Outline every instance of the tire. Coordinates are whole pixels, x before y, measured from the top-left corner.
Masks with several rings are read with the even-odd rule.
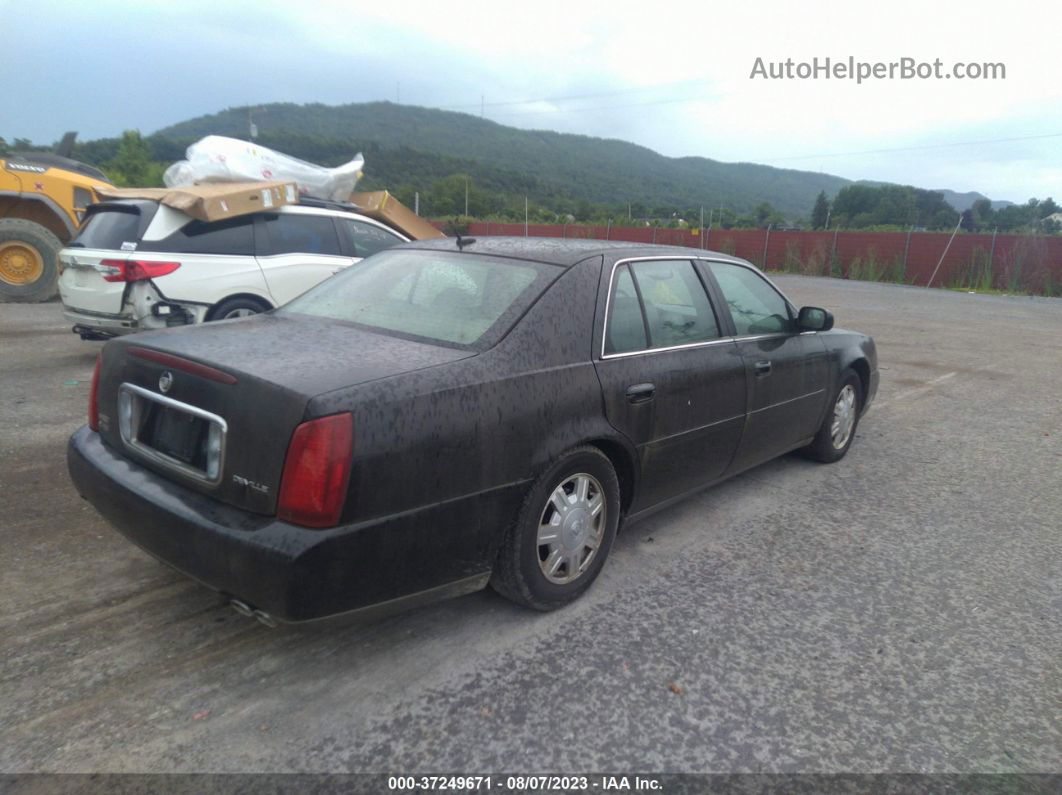
[[[246,297],[237,297],[222,300],[212,310],[208,319],[210,321],[222,320],[253,315],[266,311],[270,308],[258,299]]]
[[[58,255],[63,243],[43,225],[23,219],[0,219],[0,301],[32,303],[46,301],[57,295]]]
[[[518,604],[542,611],[554,610],[574,600],[590,586],[601,570],[611,549],[619,522],[620,490],[616,473],[609,459],[598,448],[583,446],[568,452],[546,470],[536,481],[526,496],[515,520],[506,533],[490,582],[495,591]],[[540,543],[540,528],[543,537],[554,536],[551,542]],[[558,507],[560,499],[568,506],[563,514]],[[594,509],[599,503],[602,511],[595,515]],[[563,492],[563,496],[554,497],[555,492]]]
[[[857,373],[850,369],[845,369],[841,374],[837,389],[833,394],[829,409],[812,443],[800,451],[807,457],[821,463],[833,463],[844,457],[854,440],[859,420],[859,413],[863,404],[862,383]],[[836,422],[840,423],[836,432],[834,428]],[[847,435],[843,434],[847,425]]]

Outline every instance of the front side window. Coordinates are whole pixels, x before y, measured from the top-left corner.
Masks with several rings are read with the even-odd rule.
[[[339,224],[349,239],[353,247],[354,256],[363,258],[382,250],[403,242],[401,238],[372,224],[350,219],[338,219]]]
[[[384,251],[342,272],[287,304],[279,311],[325,317],[372,329],[462,347],[482,349],[492,346],[561,271],[556,266],[460,253],[401,249]]]
[[[271,255],[295,253],[341,256],[341,252],[334,224],[330,216],[295,213],[267,214],[262,219],[264,246],[260,246],[259,255]]]
[[[734,322],[737,336],[759,335],[790,332],[794,328],[787,303],[777,291],[762,277],[748,268],[727,263],[711,262],[710,268],[724,296]]]

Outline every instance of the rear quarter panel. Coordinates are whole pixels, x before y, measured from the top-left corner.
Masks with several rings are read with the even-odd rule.
[[[457,363],[430,368],[318,397],[310,402],[308,417],[352,410],[355,422],[355,454],[345,515],[347,521],[358,522],[401,513],[408,518],[397,528],[402,547],[415,553],[402,564],[438,576],[440,568],[450,572],[451,578],[491,563],[507,526],[511,523],[533,479],[565,450],[591,439],[616,434],[604,420],[599,384],[590,359],[591,330],[600,270],[600,258],[578,264],[561,275],[497,347]]]

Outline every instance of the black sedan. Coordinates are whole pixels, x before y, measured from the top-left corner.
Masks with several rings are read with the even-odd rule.
[[[70,439],[67,464],[78,491],[127,537],[156,557],[230,597],[237,608],[266,620],[300,621],[376,606],[420,602],[491,586],[520,604],[547,611],[578,597],[600,573],[619,527],[711,484],[795,449],[826,463],[844,457],[879,383],[874,342],[866,335],[834,329],[832,314],[817,307],[796,308],[754,266],[726,254],[596,241],[465,238],[410,243],[374,255],[272,312],[257,317],[136,335],[107,342],[96,368],[87,424]]]

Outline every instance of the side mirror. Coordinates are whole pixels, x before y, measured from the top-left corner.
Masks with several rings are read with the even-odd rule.
[[[827,310],[817,307],[805,306],[800,309],[798,314],[797,325],[801,331],[827,331],[833,328],[834,322],[834,317],[832,313]]]

